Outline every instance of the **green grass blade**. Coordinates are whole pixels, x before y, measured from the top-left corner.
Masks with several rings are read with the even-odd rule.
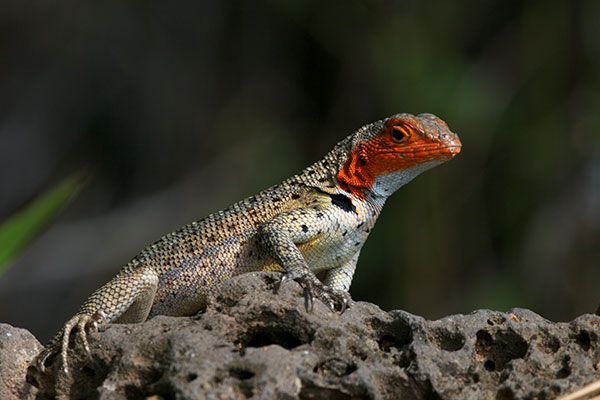
[[[6,270],[10,263],[31,240],[35,238],[38,233],[53,220],[56,215],[78,192],[84,184],[84,177],[82,173],[77,173],[65,179],[47,192],[42,194],[22,209],[18,211],[0,224],[0,275]]]

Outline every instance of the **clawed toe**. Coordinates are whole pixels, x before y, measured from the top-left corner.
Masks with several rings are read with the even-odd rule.
[[[301,273],[285,273],[279,282],[277,289],[286,282],[294,280],[301,284],[304,289],[307,310],[312,311],[314,306],[315,299],[318,298],[334,312],[338,311],[342,314],[347,308],[350,300],[350,296],[347,292],[337,290],[325,285],[315,277],[317,276]]]
[[[348,307],[349,301],[351,300],[350,296],[347,292],[343,291],[336,290],[326,286],[324,286],[321,295],[321,300],[329,307],[332,312],[338,312],[343,313]]]
[[[85,351],[89,359],[92,360],[92,356],[88,338],[88,333],[97,333],[106,323],[106,317],[104,313],[100,311],[92,315],[84,314],[79,314],[67,321],[60,332],[38,356],[32,364],[39,372],[44,373],[46,369],[46,363],[49,358],[58,355],[62,364],[62,371],[65,376],[70,376],[68,364],[68,351],[71,334],[75,329]]]

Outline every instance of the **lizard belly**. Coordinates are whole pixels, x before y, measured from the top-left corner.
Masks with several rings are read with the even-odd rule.
[[[239,264],[246,237],[246,231],[241,234],[228,236],[217,242],[206,242],[193,253],[184,258],[173,261],[174,265],[157,268],[160,272],[158,286],[154,301],[149,317],[157,315],[171,315],[175,316],[192,315],[204,306],[207,289],[235,275],[248,271],[248,266]]]

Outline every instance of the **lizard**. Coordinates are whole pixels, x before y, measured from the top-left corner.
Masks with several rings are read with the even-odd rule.
[[[88,356],[92,358],[87,337],[89,333],[95,333],[113,323],[138,323],[157,315],[186,316],[195,314],[202,308],[208,288],[233,276],[254,271],[283,271],[278,285],[295,280],[304,288],[308,308],[318,299],[334,311],[344,312],[350,301],[349,289],[361,250],[388,197],[419,174],[452,158],[460,152],[462,145],[458,136],[450,130],[445,122],[432,114],[413,115],[401,113],[364,126],[341,141],[323,158],[296,175],[274,186],[164,236],[144,249],[120,270],[114,278],[94,292],[33,361],[32,366],[43,373],[51,360],[60,355],[63,372],[68,376],[68,348],[72,334],[77,333]],[[321,282],[315,274],[323,271],[325,275]]]

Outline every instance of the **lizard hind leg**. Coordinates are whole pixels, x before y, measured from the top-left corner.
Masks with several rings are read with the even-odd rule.
[[[105,328],[111,323],[132,323],[145,321],[152,306],[158,285],[158,276],[152,268],[145,267],[118,275],[106,284],[94,292],[82,306],[78,313],[66,322],[62,328],[35,360],[35,364],[40,371],[44,371],[48,361],[52,359],[54,354],[59,354],[61,360],[64,374],[68,375],[68,351],[71,334],[75,329],[86,352],[91,359],[91,353],[87,338],[88,332],[96,332]]]
[[[156,283],[142,290],[128,308],[121,316],[113,320],[114,323],[135,323],[142,322],[146,320],[154,303],[154,300],[158,284],[158,278]]]

